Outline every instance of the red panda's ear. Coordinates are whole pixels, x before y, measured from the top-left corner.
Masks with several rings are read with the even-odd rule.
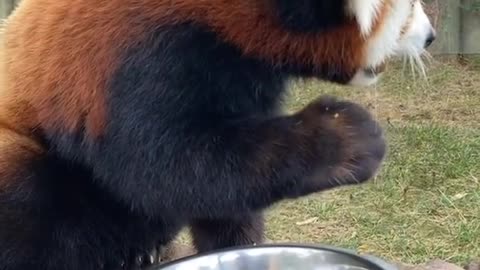
[[[340,25],[344,24],[349,17],[347,5],[350,0],[274,0],[276,7],[276,15],[282,25],[290,30],[298,32],[318,32],[325,31]]]

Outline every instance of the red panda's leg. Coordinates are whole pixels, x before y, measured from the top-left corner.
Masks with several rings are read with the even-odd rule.
[[[191,230],[194,244],[199,253],[202,252],[206,252],[214,250],[239,246],[262,244],[264,240],[264,222],[263,215],[260,213],[249,214],[241,215],[227,219],[208,220],[208,219],[194,221],[191,225]]]
[[[36,191],[35,180],[39,176],[35,172],[36,163],[40,161],[43,155],[43,149],[34,141],[0,124],[0,269],[12,270],[29,269],[37,269],[34,264],[30,265],[35,259],[37,251],[36,244],[41,237],[42,223],[38,215],[42,210],[42,197],[40,193]]]
[[[54,184],[61,182],[56,178],[62,178],[62,167],[51,161],[46,152],[34,139],[17,132],[7,125],[0,123],[0,270],[23,270],[27,269],[50,270],[62,270],[66,269],[77,270],[83,269],[88,270],[99,269],[100,261],[86,248],[89,243],[83,239],[92,238],[86,233],[97,234],[94,230],[89,231],[73,218],[69,221],[65,218],[68,211],[72,211],[72,218],[82,209],[68,209],[69,205],[67,200],[68,194],[62,194],[64,188]],[[73,181],[73,177],[67,180]],[[99,254],[103,253],[98,249]]]
[[[82,168],[76,168],[74,163],[62,160],[46,151],[33,140],[0,124],[0,270],[24,270],[28,269],[45,270],[113,270],[136,269],[149,263],[147,260],[138,261],[139,255],[143,255],[160,242],[165,245],[180,229],[181,224],[153,224],[142,217],[133,214],[112,200],[97,188],[88,172],[84,172]]]

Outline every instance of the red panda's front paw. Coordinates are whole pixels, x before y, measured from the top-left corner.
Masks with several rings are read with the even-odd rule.
[[[322,97],[309,105],[298,114],[302,131],[309,141],[310,148],[314,149],[312,154],[316,163],[312,174],[309,178],[307,187],[320,190],[336,186],[362,183],[372,178],[378,170],[386,153],[386,145],[382,129],[367,110],[358,104],[346,101],[340,101],[331,97]]]

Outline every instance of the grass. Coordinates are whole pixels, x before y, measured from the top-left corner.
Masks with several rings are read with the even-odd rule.
[[[463,65],[450,61],[437,61],[428,69],[428,83],[419,78],[414,79],[398,65],[393,65],[387,75],[376,89],[356,88],[352,89],[319,82],[298,82],[292,85],[292,95],[288,100],[287,109],[294,111],[300,109],[312,99],[322,94],[331,94],[359,102],[369,107],[385,127],[389,143],[389,155],[378,177],[366,185],[342,188],[294,201],[288,201],[277,205],[268,212],[268,238],[278,242],[321,243],[356,249],[363,253],[370,253],[392,260],[407,263],[419,263],[439,258],[455,263],[465,264],[480,254],[480,70],[468,65]]]

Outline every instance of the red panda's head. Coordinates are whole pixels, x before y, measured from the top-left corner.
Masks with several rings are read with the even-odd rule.
[[[245,54],[263,58],[277,65],[288,66],[302,75],[312,75],[326,80],[353,85],[369,85],[377,81],[385,63],[390,57],[403,55],[418,58],[432,42],[436,34],[424,11],[420,0],[337,0],[333,1],[321,0],[316,1],[308,0],[215,0],[197,2],[191,5],[192,9],[188,17],[195,17],[219,33],[223,39],[232,42],[242,49]],[[186,0],[178,2],[190,2]]]
[[[376,81],[378,77],[383,71],[381,68],[378,73],[374,71],[393,56],[401,56],[412,57],[418,59],[432,43],[436,37],[436,33],[423,9],[423,5],[421,0],[349,0],[349,7],[357,22],[360,27],[361,33],[365,38],[364,48],[365,52],[362,65],[354,77],[349,84],[368,85]]]

